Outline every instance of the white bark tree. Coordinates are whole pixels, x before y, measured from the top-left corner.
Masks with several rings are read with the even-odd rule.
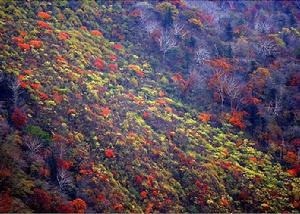
[[[32,139],[27,139],[29,140],[25,142],[25,144],[27,148],[28,149],[30,154],[34,154],[38,153],[38,152],[42,146],[42,145],[41,141],[40,143],[38,139],[34,139],[30,138]]]
[[[259,20],[257,21],[256,22],[254,26],[255,30],[260,33],[266,34],[270,33],[271,28],[271,24],[270,24],[266,21]]]
[[[223,109],[225,97],[226,86],[228,77],[227,76],[225,73],[226,72],[220,71],[216,71],[214,75],[217,80],[216,88],[217,92],[220,97],[221,101],[221,108],[223,112]]]
[[[10,82],[9,88],[12,90],[12,99],[11,97],[13,104],[13,108],[15,109],[18,105],[19,101],[19,97],[22,92],[21,90],[20,92],[20,84],[19,80],[15,77],[11,79]]]
[[[155,21],[151,20],[153,21],[148,21],[143,23],[143,26],[146,31],[147,32],[149,36],[156,30],[158,30],[160,28],[159,24]]]
[[[236,77],[230,75],[223,71],[217,70],[219,71],[215,71],[214,76],[217,82],[215,85],[217,92],[221,100],[221,107],[223,110],[225,98],[228,97],[230,101],[231,107],[232,110],[238,106],[237,100],[238,101],[241,95],[242,89],[242,85]]]
[[[194,60],[195,60],[197,64],[202,65],[206,62],[205,61],[210,59],[210,54],[205,48],[201,48],[201,47],[197,49],[195,53]]]
[[[68,172],[64,169],[60,169],[59,171],[58,169],[57,177],[57,181],[61,190],[64,190],[65,189],[71,184],[72,180],[72,179]]]
[[[230,77],[226,79],[226,93],[228,96],[230,100],[231,105],[231,109],[237,108],[238,104],[239,103],[237,103],[240,97],[241,93],[242,85],[240,83],[237,79],[233,77]]]
[[[189,32],[184,29],[184,24],[180,23],[179,21],[175,21],[173,25],[173,32],[175,36],[178,36],[185,37],[187,34]]]
[[[271,40],[262,40],[264,41],[260,41],[257,45],[258,53],[266,57],[267,56],[269,56],[277,53],[277,46],[275,42]]]
[[[159,37],[158,42],[160,49],[163,54],[163,59],[165,59],[165,56],[167,52],[173,48],[175,48],[177,45],[176,39],[174,37],[171,33],[171,32],[166,30],[161,32],[161,36]]]

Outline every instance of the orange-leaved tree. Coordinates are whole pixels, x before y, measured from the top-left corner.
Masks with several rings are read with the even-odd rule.
[[[246,126],[244,122],[243,123],[243,118],[246,114],[247,116],[247,112],[243,111],[237,112],[239,111],[233,111],[230,118],[229,117],[229,122],[234,125],[240,128],[240,129],[244,129]]]
[[[197,73],[194,71],[192,72],[191,72],[186,80],[183,77],[180,73],[175,73],[177,74],[173,75],[172,80],[177,84],[180,89],[182,93],[182,95],[184,95],[189,91],[190,91],[193,86],[194,86],[197,81],[198,77]]]

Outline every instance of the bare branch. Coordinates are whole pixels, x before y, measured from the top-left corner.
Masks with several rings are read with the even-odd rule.
[[[265,41],[261,41],[257,44],[258,52],[264,56],[269,56],[277,53],[277,46],[275,42],[271,40],[263,40]]]
[[[271,26],[268,22],[264,21],[262,21],[258,20],[255,24],[255,26],[254,27],[257,32],[267,34],[265,33],[270,33],[271,27]]]
[[[177,20],[173,25],[173,29],[174,35],[179,36],[185,37],[186,36],[188,32],[185,30],[184,31],[184,26],[183,24],[178,22]]]
[[[234,102],[237,101],[241,94],[241,85],[237,79],[233,77],[229,77],[231,78],[227,78],[226,83],[226,93],[229,97],[231,104],[231,105],[232,110],[234,106]]]
[[[31,139],[33,138],[29,139],[27,139],[29,140],[25,142],[25,144],[28,149],[30,153],[34,154],[38,152],[42,145],[37,139]]]
[[[19,97],[21,93],[22,95],[22,91],[20,91],[20,84],[19,80],[15,77],[13,77],[10,82],[9,88],[11,89],[13,94],[12,96],[12,100],[14,108],[16,108],[18,105]]]
[[[210,54],[206,49],[202,48],[198,48],[196,52],[195,51],[195,55],[194,58],[197,63],[201,65],[203,65],[204,64],[206,60],[210,59]]]
[[[67,171],[63,169],[59,169],[61,170],[58,170],[57,176],[57,180],[60,188],[62,190],[66,189],[71,183],[72,181],[71,177]]]
[[[176,40],[175,39],[172,34],[168,31],[163,31],[161,35],[158,40],[159,44],[159,46],[162,52],[164,57],[167,52],[168,51],[173,48],[177,46]]]
[[[150,36],[155,30],[160,28],[159,24],[155,21],[146,21],[148,22],[144,22],[143,24],[146,31]]]
[[[272,115],[276,117],[278,116],[282,108],[282,88],[280,88],[279,91],[279,95],[276,95],[275,100],[270,102],[267,108],[267,111]]]

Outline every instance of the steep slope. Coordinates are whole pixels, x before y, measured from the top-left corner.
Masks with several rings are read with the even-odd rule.
[[[6,96],[2,96],[5,103],[1,116],[1,170],[0,179],[1,185],[0,210],[4,212],[23,212],[27,211],[46,212],[235,212],[271,212],[296,211],[299,200],[299,192],[300,180],[283,171],[280,165],[272,162],[272,157],[252,148],[254,143],[244,138],[242,133],[238,134],[229,133],[228,124],[218,128],[202,122],[197,118],[198,112],[176,100],[169,97],[163,88],[169,85],[172,81],[171,75],[163,74],[153,70],[148,62],[133,54],[131,49],[134,45],[125,40],[122,44],[109,41],[99,29],[97,14],[102,11],[96,3],[84,4],[81,9],[60,2],[55,3],[35,2],[2,2],[0,7],[1,15],[1,73],[2,77],[1,88],[7,88]]]

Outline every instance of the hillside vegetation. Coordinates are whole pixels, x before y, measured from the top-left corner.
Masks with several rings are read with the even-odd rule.
[[[237,103],[243,98],[251,99],[251,105],[255,105],[255,98],[245,93],[245,89],[237,96],[229,96],[228,87],[221,88],[221,77],[232,78],[231,73],[246,72],[237,58],[228,55],[223,46],[229,43],[238,44],[231,38],[221,44],[223,53],[214,57],[212,53],[199,53],[198,62],[186,57],[192,57],[196,48],[192,43],[203,41],[203,35],[207,34],[207,43],[218,35],[213,21],[193,18],[194,11],[180,1],[153,1],[149,2],[131,1],[53,1],[24,1],[20,2],[1,0],[0,5],[0,61],[0,98],[1,102],[0,121],[0,212],[9,212],[160,212],[299,212],[300,195],[299,162],[296,156],[299,146],[299,139],[296,131],[289,131],[287,142],[295,142],[284,146],[283,159],[278,160],[278,139],[285,126],[281,124],[266,122],[272,133],[276,132],[279,136],[264,135],[269,147],[262,147],[256,123],[251,123],[250,104]],[[267,57],[251,72],[252,80],[243,74],[252,85],[259,103],[266,104],[269,98],[263,86],[268,76],[280,70],[272,71],[275,62]],[[184,22],[188,16],[188,22],[178,35],[167,36],[176,20]],[[149,23],[141,24],[143,16],[152,17],[154,25],[161,25],[150,32],[144,29]],[[295,80],[285,94],[299,95],[299,81]],[[298,42],[300,33],[295,27],[287,26],[285,31]],[[278,59],[293,61],[295,67],[299,66],[296,58],[278,57]],[[300,116],[294,116],[294,121],[290,120],[291,127],[296,127]],[[290,113],[297,111],[292,107],[286,107]],[[289,74],[296,78],[298,70]],[[211,88],[202,89],[209,82]],[[274,117],[272,121],[281,120]],[[171,48],[173,38],[175,43]]]

